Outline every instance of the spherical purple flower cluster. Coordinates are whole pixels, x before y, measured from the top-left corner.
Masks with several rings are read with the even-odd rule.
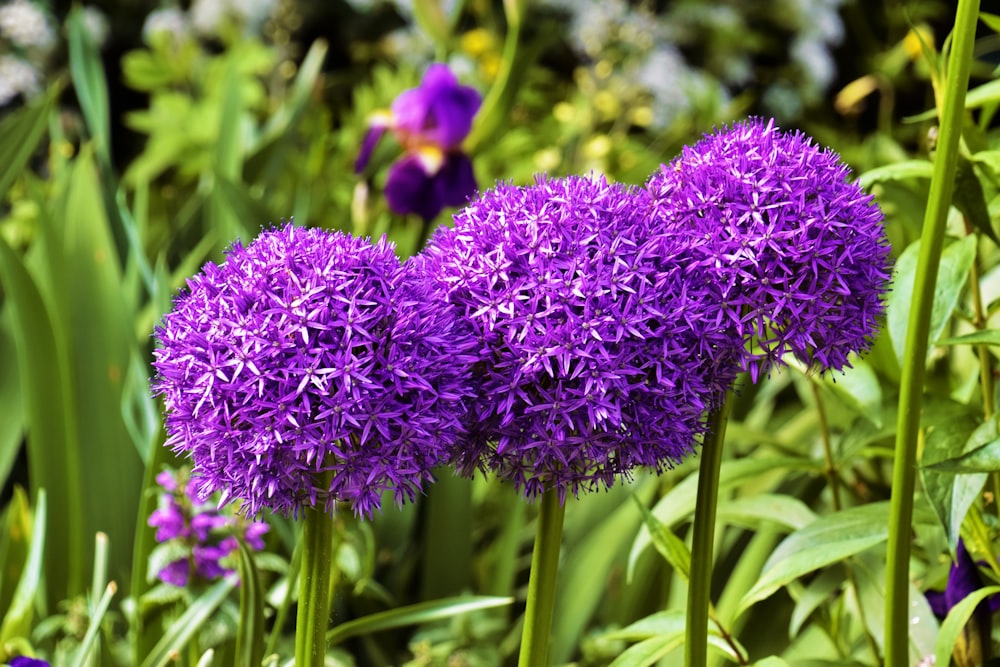
[[[715,261],[715,281],[720,287],[719,318],[728,320],[747,347],[742,363],[755,378],[789,352],[813,369],[840,369],[849,365],[848,354],[868,349],[884,310],[883,298],[891,276],[890,250],[882,224],[882,212],[856,183],[847,183],[849,171],[835,153],[821,149],[802,133],[782,133],[769,121],[749,120],[709,135],[653,175],[646,184],[659,223],[673,233],[687,236],[693,253]]]
[[[472,358],[456,333],[454,312],[434,302],[425,283],[399,261],[391,244],[289,225],[262,233],[248,248],[235,243],[223,265],[207,264],[157,329],[155,391],[163,395],[167,411],[168,446],[190,453],[202,495],[221,490],[224,502],[238,498],[247,517],[266,508],[292,515],[304,507],[332,508],[335,502],[350,503],[358,515],[372,515],[385,491],[393,492],[398,503],[414,497],[464,434],[465,399],[471,394],[469,377]]]
[[[662,470],[691,452],[704,428],[703,414],[717,402],[735,374],[732,351],[738,343],[717,321],[710,285],[678,236],[658,234],[649,215],[649,199],[644,193],[597,178],[572,177],[550,180],[542,178],[529,188],[498,184],[456,214],[454,228],[440,228],[415,263],[435,279],[446,300],[458,308],[473,327],[480,351],[480,399],[471,412],[475,431],[455,463],[466,474],[480,466],[491,469],[531,497],[553,487],[563,494],[609,485],[640,465]]]
[[[164,469],[155,479],[163,490],[158,508],[149,516],[148,525],[157,528],[156,541],[165,546],[172,559],[155,574],[162,582],[180,587],[186,586],[192,575],[202,581],[210,581],[236,572],[224,565],[224,561],[238,549],[238,539],[242,538],[249,548],[259,550],[264,548],[262,537],[268,530],[268,524],[261,522],[244,522],[235,517],[220,512],[216,504],[203,502],[198,496],[196,481],[185,474]]]

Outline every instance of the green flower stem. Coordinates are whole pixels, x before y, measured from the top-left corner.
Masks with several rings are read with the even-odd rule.
[[[564,510],[556,490],[548,490],[542,495],[532,559],[525,617],[518,667],[536,667],[548,665],[548,645],[553,615],[559,554],[561,543]]]
[[[731,397],[727,394],[722,405],[711,413],[708,420],[709,430],[702,448],[694,519],[691,564],[691,578],[688,593],[685,651],[685,667],[703,667],[707,664],[708,626],[711,605],[710,594],[718,492],[726,427],[732,407]]]
[[[333,582],[333,538],[335,522],[335,515],[320,508],[304,508],[301,538],[302,544],[302,561],[300,575],[300,590],[297,614],[296,631],[295,665],[299,667],[323,667],[325,662],[326,642],[325,637],[329,620],[330,598],[330,587]]]
[[[939,139],[923,229],[914,284],[901,380],[890,513],[890,528],[887,554],[885,636],[885,658],[887,667],[901,667],[908,664],[909,561],[920,415],[931,314],[947,215],[952,199],[964,111],[965,95],[968,83],[980,0],[959,0],[941,110]]]

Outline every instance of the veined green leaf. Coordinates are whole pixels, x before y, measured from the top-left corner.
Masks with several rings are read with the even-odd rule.
[[[742,613],[755,603],[768,597],[782,587],[804,575],[860,552],[888,539],[888,502],[879,502],[848,509],[821,517],[804,528],[788,536],[778,547],[768,560],[758,581],[744,597],[740,604],[738,613]]]
[[[875,183],[892,180],[900,180],[912,178],[930,179],[933,171],[933,163],[924,159],[915,159],[907,161],[894,163],[869,170],[859,176],[857,181],[860,186],[867,190]]]
[[[691,553],[683,541],[656,519],[648,509],[633,495],[632,497],[639,509],[646,527],[649,531],[655,548],[682,577],[685,582],[690,581],[691,561]]]

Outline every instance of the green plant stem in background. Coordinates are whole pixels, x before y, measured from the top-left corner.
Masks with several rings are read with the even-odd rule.
[[[812,392],[818,418],[825,461],[825,468],[824,472],[827,478],[832,498],[833,509],[838,512],[842,507],[839,484],[839,477],[833,452],[825,408],[818,384],[814,379],[810,378],[809,382]]]
[[[964,103],[969,77],[980,0],[959,0],[941,110],[939,139],[923,228],[910,311],[901,381],[890,513],[886,579],[885,658],[887,667],[908,666],[909,561],[920,415],[931,314],[946,221],[952,197],[964,111]]]
[[[295,647],[296,667],[323,667],[325,662],[326,634],[329,619],[330,599],[330,589],[335,568],[333,560],[333,538],[335,523],[335,515],[320,508],[308,507],[303,512],[302,532],[300,538],[302,545],[302,561],[300,575],[300,591],[297,614]]]
[[[535,667],[548,665],[548,647],[553,615],[560,548],[561,544],[564,509],[556,490],[549,490],[542,494],[532,559],[523,632],[518,665],[522,667]]]
[[[711,604],[711,577],[719,483],[726,427],[732,407],[731,396],[727,394],[722,405],[711,413],[708,420],[709,430],[702,448],[693,529],[691,575],[688,596],[685,647],[685,666],[690,667],[703,667],[707,664],[708,626]]]

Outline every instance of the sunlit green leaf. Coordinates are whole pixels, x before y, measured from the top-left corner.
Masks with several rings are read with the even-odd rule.
[[[881,502],[851,508],[823,516],[804,528],[788,536],[778,547],[768,560],[758,581],[744,597],[740,604],[740,612],[744,611],[755,603],[768,597],[782,587],[802,576],[872,547],[886,540],[888,536],[888,503]]]

